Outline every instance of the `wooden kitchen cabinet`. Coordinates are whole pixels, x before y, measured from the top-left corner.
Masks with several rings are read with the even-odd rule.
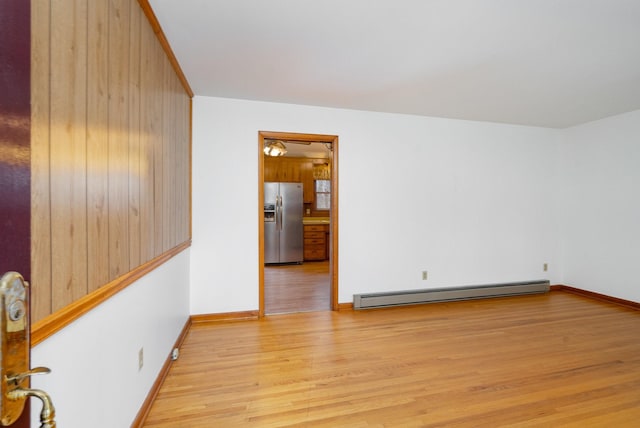
[[[264,182],[299,182],[303,184],[303,203],[311,205],[314,201],[314,189],[313,166],[314,159],[309,158],[277,157],[264,156]]]
[[[303,185],[303,203],[307,204],[313,204],[314,200],[314,188],[313,167],[313,163],[308,160],[304,160],[300,165],[301,173],[301,177]]]
[[[300,158],[290,158],[274,157],[264,156],[264,182],[302,182],[300,163]]]
[[[327,239],[326,239],[329,229],[329,225],[304,225],[304,260],[308,261],[317,260],[327,260]]]

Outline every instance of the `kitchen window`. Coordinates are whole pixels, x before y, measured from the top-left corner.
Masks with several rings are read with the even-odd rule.
[[[331,196],[330,192],[331,188],[331,180],[315,180],[315,197],[316,211],[326,211],[330,210],[330,204]]]

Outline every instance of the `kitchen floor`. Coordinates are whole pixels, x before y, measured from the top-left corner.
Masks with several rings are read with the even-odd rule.
[[[329,260],[325,261],[308,262],[298,265],[268,265],[264,267],[265,314],[273,314],[330,310],[330,287]]]

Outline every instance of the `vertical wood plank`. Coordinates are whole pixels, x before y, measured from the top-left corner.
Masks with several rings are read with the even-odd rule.
[[[170,190],[169,194],[171,202],[169,206],[171,230],[170,231],[171,237],[170,248],[173,248],[177,243],[177,213],[179,209],[178,178],[178,174],[180,166],[180,160],[177,154],[177,147],[179,146],[180,122],[180,116],[178,112],[178,90],[179,82],[174,73],[171,77],[171,115],[173,118],[174,125],[171,130],[170,156],[173,158],[170,161]]]
[[[174,140],[173,149],[174,163],[173,194],[174,194],[172,207],[173,215],[173,246],[177,245],[180,241],[180,233],[182,196],[181,191],[182,171],[182,160],[181,151],[183,135],[183,117],[181,107],[180,81],[174,76],[174,92],[173,96],[175,123]]]
[[[170,213],[171,191],[170,177],[171,171],[170,165],[171,159],[170,149],[172,142],[172,130],[170,125],[172,116],[171,104],[172,100],[172,71],[167,59],[163,59],[162,63],[163,75],[163,121],[162,158],[162,178],[161,182],[162,198],[162,228],[163,232],[162,243],[162,250],[163,252],[171,248],[171,217]]]
[[[165,248],[165,252],[177,244],[176,239],[176,214],[177,204],[175,203],[177,195],[176,192],[177,176],[176,175],[179,159],[176,158],[176,148],[178,141],[179,116],[177,114],[177,92],[179,85],[178,79],[176,77],[173,68],[167,59],[167,73],[170,80],[169,106],[169,117],[172,119],[168,121],[169,139],[168,158],[165,164],[168,170],[168,182],[166,183],[168,192],[168,199],[167,210],[169,217],[169,233],[170,237],[168,246]]]
[[[163,214],[163,200],[164,196],[163,187],[164,168],[163,157],[163,121],[169,119],[164,117],[164,59],[161,51],[158,46],[154,45],[155,74],[154,79],[157,86],[155,88],[158,92],[157,103],[153,106],[155,113],[159,119],[157,128],[157,132],[154,136],[154,209],[155,217],[154,224],[155,228],[154,235],[154,240],[155,246],[154,251],[154,255],[158,255],[162,253],[164,249],[163,234],[164,227]]]
[[[184,212],[187,212],[188,202],[188,187],[185,187],[185,183],[188,183],[189,174],[188,163],[189,138],[188,129],[189,107],[188,98],[181,92],[179,109],[182,119],[182,126],[181,143],[178,149],[181,157],[181,163],[180,184],[179,192],[182,197],[180,207],[181,207],[178,238],[178,242],[181,243],[187,239],[185,231],[187,230],[187,218]]]
[[[31,11],[31,153],[31,277],[32,294],[31,299],[31,318],[33,323],[50,314],[51,310],[51,231],[49,179],[49,117],[50,95],[49,72],[50,50],[50,4],[48,0],[32,0]]]
[[[185,151],[186,132],[185,109],[185,98],[178,88],[177,95],[177,110],[176,114],[179,125],[176,143],[176,160],[177,164],[176,169],[176,202],[175,206],[176,212],[176,244],[184,242],[184,208],[186,204],[186,199],[187,193],[184,188],[184,183],[187,176]]]
[[[181,176],[183,178],[182,185],[182,194],[184,195],[183,210],[183,224],[181,242],[185,242],[191,238],[191,98],[185,93],[183,93],[184,135],[184,141],[182,149],[184,172]]]
[[[129,271],[128,212],[128,174],[129,162],[128,119],[129,37],[129,3],[125,0],[111,0],[109,12],[109,133],[108,138],[109,160],[109,276],[111,281]]]
[[[109,61],[109,0],[93,0],[88,3],[88,22],[87,103],[87,189],[88,289],[90,293],[109,281],[109,178],[108,174],[109,162],[109,69],[107,65]]]
[[[129,271],[141,265],[140,258],[140,26],[142,15],[142,10],[137,2],[130,1],[130,18],[129,87],[129,125],[128,129],[129,139],[129,217]]]
[[[81,0],[61,0],[51,3],[51,82],[55,82],[51,88],[51,127],[50,142],[51,175],[50,179],[51,193],[52,261],[52,310],[57,310],[85,295],[87,291],[86,174],[86,55],[87,11],[85,2]]]
[[[180,160],[177,156],[177,148],[179,144],[180,116],[177,109],[178,103],[178,91],[179,83],[174,72],[171,77],[171,117],[173,117],[174,126],[171,127],[170,155],[172,159],[171,162],[169,180],[170,192],[169,197],[172,202],[169,206],[170,218],[170,231],[171,237],[170,248],[173,248],[177,243],[177,210],[179,210],[178,202],[179,196],[177,190],[178,181],[177,176],[180,165]]]
[[[182,196],[180,192],[181,188],[182,172],[182,158],[180,151],[182,147],[183,135],[183,116],[180,107],[182,106],[180,94],[180,83],[176,76],[174,76],[174,94],[173,98],[174,108],[174,115],[176,118],[176,127],[174,133],[175,137],[173,146],[174,156],[173,188],[174,198],[174,202],[172,207],[173,213],[173,245],[176,246],[180,242],[180,228],[181,218],[180,214],[182,210],[181,206]]]
[[[149,23],[143,20],[141,27],[141,53],[140,74],[145,77],[140,82],[140,109],[140,146],[141,158],[140,181],[140,216],[142,220],[140,233],[141,239],[141,262],[145,263],[153,258],[155,251],[155,238],[154,169],[154,139],[156,120],[154,116],[156,96],[155,89],[155,81],[152,76],[158,71],[154,69],[155,63],[154,34]]]

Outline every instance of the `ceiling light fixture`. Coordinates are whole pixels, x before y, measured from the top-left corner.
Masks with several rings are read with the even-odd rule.
[[[286,147],[282,141],[278,140],[272,141],[265,141],[264,150],[265,155],[270,156],[282,156],[287,153]]]

